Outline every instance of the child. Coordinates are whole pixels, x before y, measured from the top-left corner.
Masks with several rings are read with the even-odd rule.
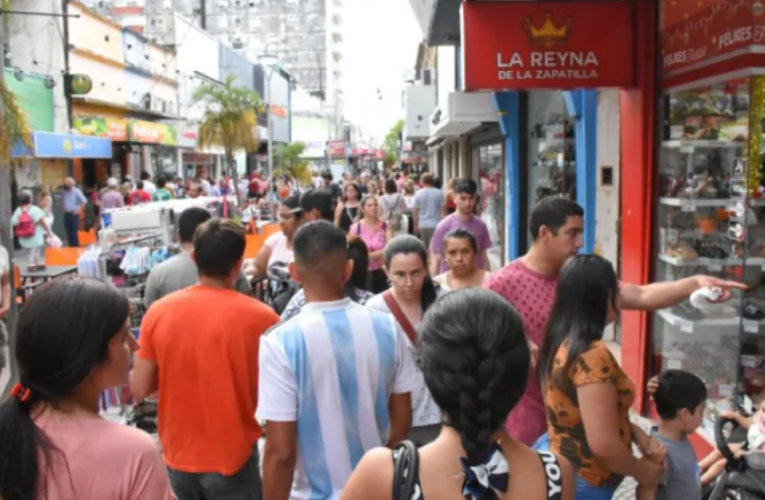
[[[731,450],[737,458],[748,452],[757,451],[761,452],[765,451],[765,398],[759,404],[757,412],[751,417],[746,417],[740,414],[726,411],[721,413],[719,417],[734,420],[743,428],[747,430],[747,439],[748,449],[743,449],[743,443],[733,443],[729,445]],[[727,461],[717,449],[702,460],[700,464],[703,475],[701,479],[703,485],[709,484],[717,478],[724,470]]]
[[[655,500],[701,500],[700,470],[694,450],[687,436],[695,432],[701,424],[707,396],[706,388],[703,382],[693,374],[678,370],[667,370],[658,377],[658,385],[653,396],[660,419],[660,425],[652,430],[652,434],[666,449],[666,470],[655,493]],[[640,500],[650,498],[653,492],[639,491]]]

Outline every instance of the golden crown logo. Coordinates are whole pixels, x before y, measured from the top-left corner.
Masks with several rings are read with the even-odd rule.
[[[552,13],[545,13],[545,23],[540,27],[536,27],[532,25],[530,16],[527,16],[524,21],[524,27],[529,37],[531,43],[549,48],[554,46],[563,44],[567,42],[569,37],[572,20],[572,16],[567,16],[563,24],[559,27],[554,24],[552,20]]]

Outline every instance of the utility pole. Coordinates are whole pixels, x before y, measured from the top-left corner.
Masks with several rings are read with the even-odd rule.
[[[200,0],[200,23],[202,30],[206,30],[207,26],[207,17],[206,4],[206,0]]]

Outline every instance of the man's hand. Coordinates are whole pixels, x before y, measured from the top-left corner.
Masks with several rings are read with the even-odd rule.
[[[723,291],[721,295],[717,300],[713,301],[717,303],[728,301],[731,297],[731,289],[738,289],[745,290],[749,287],[746,284],[725,280],[711,276],[701,275],[696,277],[699,288],[713,288],[717,287]]]
[[[658,377],[659,376],[653,376],[648,382],[646,387],[648,394],[652,397],[657,392],[659,384]]]
[[[531,364],[531,368],[535,370],[537,367],[539,359],[539,348],[536,343],[528,339],[529,350],[530,348]]]

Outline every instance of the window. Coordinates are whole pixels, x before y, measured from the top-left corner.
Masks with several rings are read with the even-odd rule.
[[[505,232],[504,223],[505,218],[504,171],[504,148],[501,142],[495,142],[476,147],[474,154],[478,162],[478,169],[480,196],[480,216],[487,226],[493,247],[488,251],[492,272],[502,267],[504,260],[504,236]]]

